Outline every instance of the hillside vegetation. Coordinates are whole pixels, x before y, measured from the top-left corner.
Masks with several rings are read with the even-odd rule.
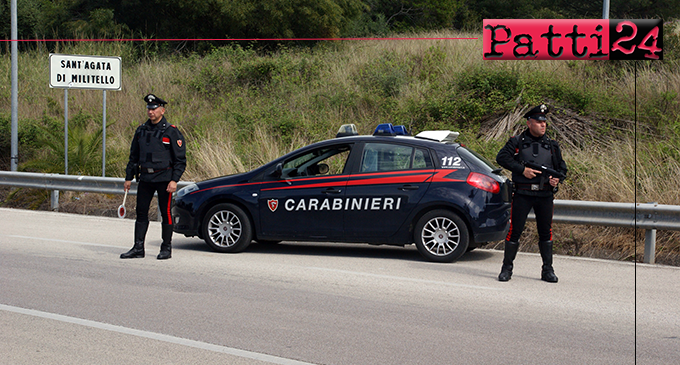
[[[123,60],[123,90],[107,92],[107,176],[123,177],[131,135],[146,118],[143,96],[152,92],[168,101],[166,118],[181,129],[187,141],[188,165],[184,180],[197,180],[249,170],[294,149],[333,136],[341,124],[354,123],[362,134],[370,134],[378,123],[404,124],[413,134],[427,129],[447,129],[461,131],[460,141],[492,160],[510,136],[524,129],[523,110],[543,102],[553,108],[548,133],[562,144],[570,176],[557,195],[557,199],[623,202],[655,202],[680,206],[680,66],[672,52],[667,52],[665,61],[648,62],[566,61],[482,61],[481,34],[432,32],[414,35],[420,38],[475,38],[479,39],[334,41],[304,46],[279,45],[275,51],[259,51],[254,47],[225,44],[203,55],[160,56],[152,43],[140,48],[123,42],[57,44],[55,53],[121,56]],[[45,47],[19,54],[19,108],[20,170],[63,173],[63,90],[48,88],[48,52]],[[69,90],[69,173],[101,176],[102,91]],[[554,224],[555,247],[558,253],[629,260],[642,260],[644,230]],[[10,79],[9,54],[0,58],[0,142],[2,169],[9,170]],[[680,265],[680,233],[660,230],[657,234],[657,262]],[[45,205],[41,193],[8,193],[5,188],[4,205]],[[522,239],[524,250],[537,252],[537,236],[530,224]],[[73,196],[65,206],[82,213],[86,199]],[[677,47],[677,34],[665,39],[666,48]]]

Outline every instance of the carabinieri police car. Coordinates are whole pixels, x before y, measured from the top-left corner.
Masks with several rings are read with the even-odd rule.
[[[453,141],[459,133],[447,131],[426,131],[410,137],[404,127],[382,123],[372,135],[359,136],[354,125],[342,125],[335,139],[315,143],[292,152],[249,172],[216,178],[192,184],[178,191],[172,210],[175,232],[201,238],[217,252],[241,252],[254,240],[261,242],[293,240],[403,245],[415,243],[419,251],[426,259],[438,262],[451,262],[482,243],[503,240],[509,227],[510,209],[510,187],[500,171],[473,151]]]

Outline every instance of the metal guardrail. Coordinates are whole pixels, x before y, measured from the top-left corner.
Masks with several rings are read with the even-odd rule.
[[[82,176],[72,175],[19,172],[0,171],[0,186],[11,186],[15,187],[40,189],[89,192],[109,194],[123,194],[124,178]],[[130,190],[127,194],[137,195],[137,182],[133,181]],[[193,182],[184,182],[180,181],[178,184],[178,189],[191,184]]]
[[[55,211],[59,209],[59,190],[70,191],[88,192],[108,194],[123,194],[124,178],[82,176],[72,175],[17,172],[0,171],[0,186],[8,186],[22,188],[29,188],[51,190],[51,209]],[[137,195],[137,182],[133,181],[130,190],[127,194]],[[179,181],[178,184],[178,189],[186,186],[192,183]],[[160,210],[158,216],[160,219]]]
[[[680,206],[651,203],[625,203],[563,200],[555,200],[553,222],[580,225],[592,225],[646,229],[644,263],[654,263],[656,240],[656,230],[680,230]],[[0,171],[0,186],[6,186],[42,189],[57,191],[62,190],[114,194],[123,194],[124,178],[82,176],[20,172],[14,172]],[[58,208],[58,194],[53,194],[52,209]],[[133,182],[129,194],[136,194],[137,188],[137,183]],[[193,183],[194,182],[178,182],[178,189]],[[533,212],[529,214],[528,220],[536,220]]]
[[[580,225],[593,225],[645,229],[645,245],[643,263],[655,263],[656,239],[656,230],[673,230],[680,231],[680,206],[670,205],[662,205],[655,203],[627,203],[584,201],[554,200],[554,207],[553,222]],[[528,220],[536,220],[533,211],[528,216]]]
[[[559,200],[555,200],[553,222],[581,225],[596,225],[616,227],[624,227],[644,229],[669,230],[680,230],[680,206],[662,205],[655,203],[627,203]],[[535,219],[532,212],[529,219]]]

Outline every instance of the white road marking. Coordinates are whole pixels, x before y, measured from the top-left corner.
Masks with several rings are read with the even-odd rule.
[[[314,365],[310,363],[259,353],[202,342],[163,334],[140,330],[83,319],[51,313],[0,304],[0,310],[37,317],[99,329],[114,332],[146,338],[190,347],[205,350],[246,358],[282,365]]]

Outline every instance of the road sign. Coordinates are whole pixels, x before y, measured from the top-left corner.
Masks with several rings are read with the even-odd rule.
[[[53,88],[80,89],[113,90],[121,90],[121,57],[115,57],[53,54],[50,54],[50,81],[49,86]]]

